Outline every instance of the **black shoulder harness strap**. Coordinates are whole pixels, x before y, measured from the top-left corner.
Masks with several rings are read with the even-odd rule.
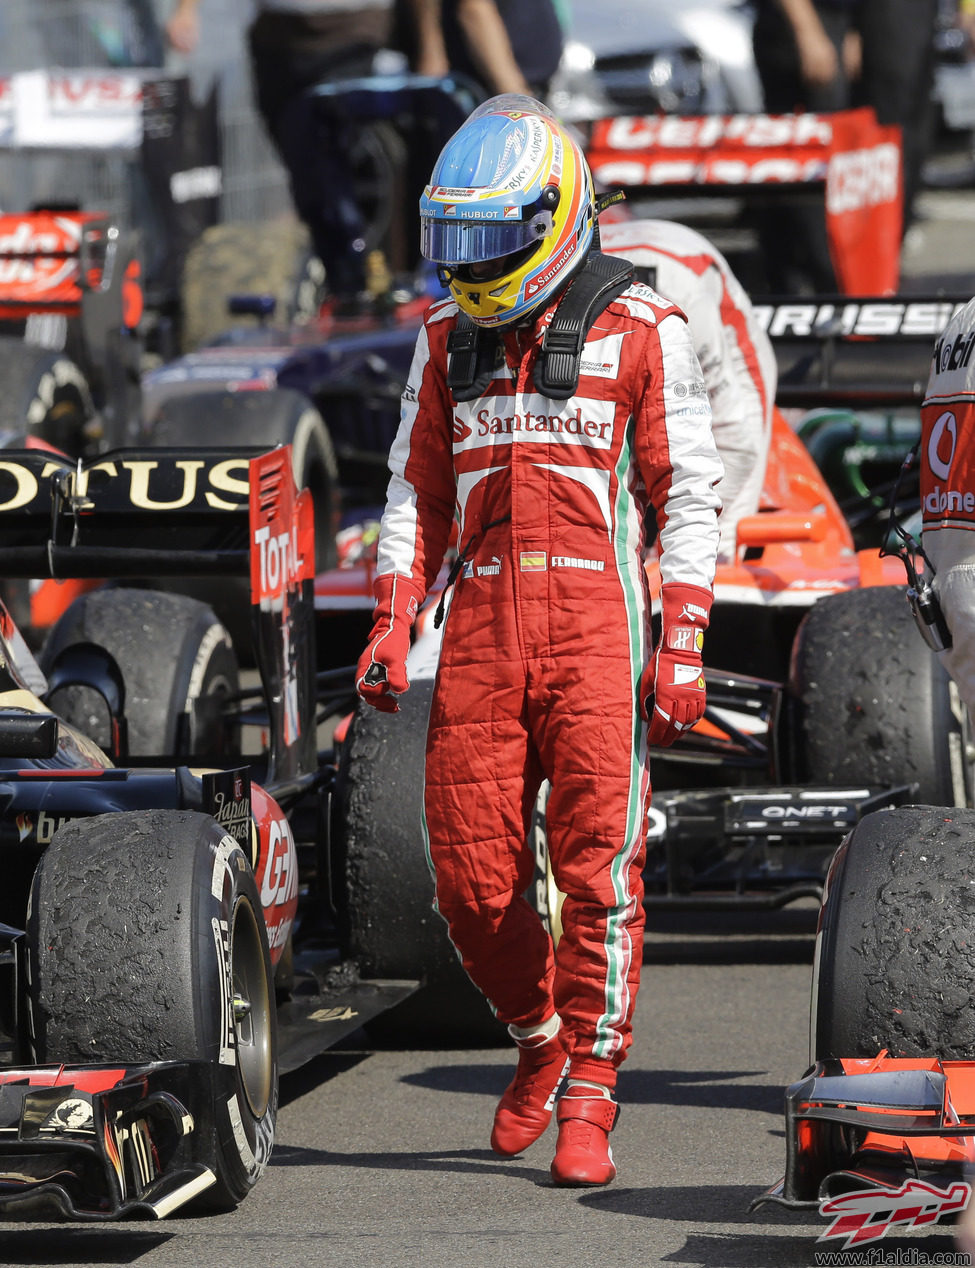
[[[634,274],[633,266],[629,261],[594,250],[589,254],[583,267],[566,289],[544,334],[534,376],[536,386],[544,396],[554,399],[568,399],[577,389],[582,352],[589,330],[610,302],[631,284]],[[482,394],[493,376],[499,339],[498,331],[479,327],[465,314],[461,314],[447,342],[448,360],[447,385],[457,402],[471,400]]]
[[[545,397],[565,399],[571,396],[577,388],[583,347],[592,325],[613,299],[633,282],[633,266],[629,261],[592,250],[578,275],[572,280],[559,303],[543,337],[541,352],[534,376],[536,385]]]
[[[466,313],[460,312],[455,328],[448,336],[447,342],[448,362],[446,383],[456,402],[472,400],[483,394],[494,376],[495,364],[501,347],[497,331],[478,327]]]

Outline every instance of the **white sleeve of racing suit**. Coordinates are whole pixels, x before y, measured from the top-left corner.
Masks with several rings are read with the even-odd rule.
[[[453,515],[455,491],[448,423],[443,416],[443,379],[431,362],[429,335],[425,325],[419,332],[409,375],[402,397],[400,422],[387,462],[391,473],[377,551],[377,574],[382,575],[393,573],[411,577],[427,593],[444,558]]]
[[[717,488],[721,501],[719,559],[724,562],[734,558],[738,519],[758,509],[767,461],[769,412],[761,384],[756,382],[733,326],[725,323],[721,307],[723,287],[718,269],[709,269],[700,279],[694,298],[684,306],[694,347],[700,362],[711,407],[714,440],[724,468],[724,475]],[[746,334],[743,322],[741,336]]]
[[[650,427],[663,426],[663,447],[653,444],[654,453],[664,453],[669,465],[667,473],[647,484],[658,513],[661,583],[676,582],[712,588],[719,540],[718,515],[721,500],[715,488],[724,473],[712,433],[711,410],[700,366],[685,320],[675,312],[662,319],[657,328],[660,345],[662,373],[662,418],[648,420]],[[658,401],[654,408],[661,409],[660,396],[650,393]]]

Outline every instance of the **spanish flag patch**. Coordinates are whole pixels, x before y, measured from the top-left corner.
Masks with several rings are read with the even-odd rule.
[[[547,567],[547,556],[546,552],[534,552],[522,551],[520,554],[520,569],[523,571],[544,571]]]

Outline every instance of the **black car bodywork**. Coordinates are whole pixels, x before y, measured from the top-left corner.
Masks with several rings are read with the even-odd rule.
[[[196,451],[111,451],[85,467],[43,450],[7,452],[0,467],[0,536],[8,575],[127,578],[130,587],[108,592],[115,617],[147,600],[147,579],[174,575],[251,577],[258,686],[178,702],[173,753],[137,753],[126,737],[141,725],[146,683],[128,683],[111,651],[83,638],[70,638],[41,674],[6,612],[0,613],[0,854],[5,880],[0,907],[0,1214],[102,1220],[124,1216],[161,1217],[190,1201],[222,1210],[240,1200],[261,1174],[271,1151],[278,1078],[411,992],[411,981],[364,981],[338,948],[328,874],[328,809],[334,773],[330,752],[318,749],[317,727],[349,702],[348,683],[316,678],[310,573],[302,565],[309,548],[308,500],[292,490],[288,449],[267,453]],[[220,1034],[188,1051],[164,1035],[166,1008],[154,1014],[151,997],[181,975],[191,980],[183,996],[191,1035],[222,1016]],[[146,882],[139,858],[158,864],[159,837],[170,835],[163,870],[187,872],[171,929],[128,935],[143,909],[166,905],[166,879]],[[67,1027],[77,1033],[66,1043],[58,1006],[78,1012],[69,981],[93,946],[102,958],[103,988]],[[58,700],[77,705],[80,691],[93,693],[108,718],[106,753],[56,713]],[[111,1050],[113,993],[131,996],[125,1028],[145,1030],[117,1054]],[[99,933],[89,949],[71,950],[84,928],[100,919],[119,937],[116,952]],[[203,840],[198,865],[185,862],[179,843]],[[82,854],[74,880],[49,874]],[[244,732],[266,737],[266,745],[245,751]],[[143,951],[162,964],[144,978]],[[114,912],[132,902],[128,918],[114,923]],[[167,632],[177,650],[180,631]]]

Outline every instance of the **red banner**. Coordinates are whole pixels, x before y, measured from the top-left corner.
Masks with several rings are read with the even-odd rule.
[[[872,109],[864,108],[827,115],[652,116],[603,118],[594,124],[587,156],[595,178],[601,187],[687,195],[689,188],[703,195],[738,193],[747,198],[750,189],[776,186],[820,189],[833,263],[842,292],[852,295],[895,294],[899,280],[902,169],[900,128],[878,126]]]

